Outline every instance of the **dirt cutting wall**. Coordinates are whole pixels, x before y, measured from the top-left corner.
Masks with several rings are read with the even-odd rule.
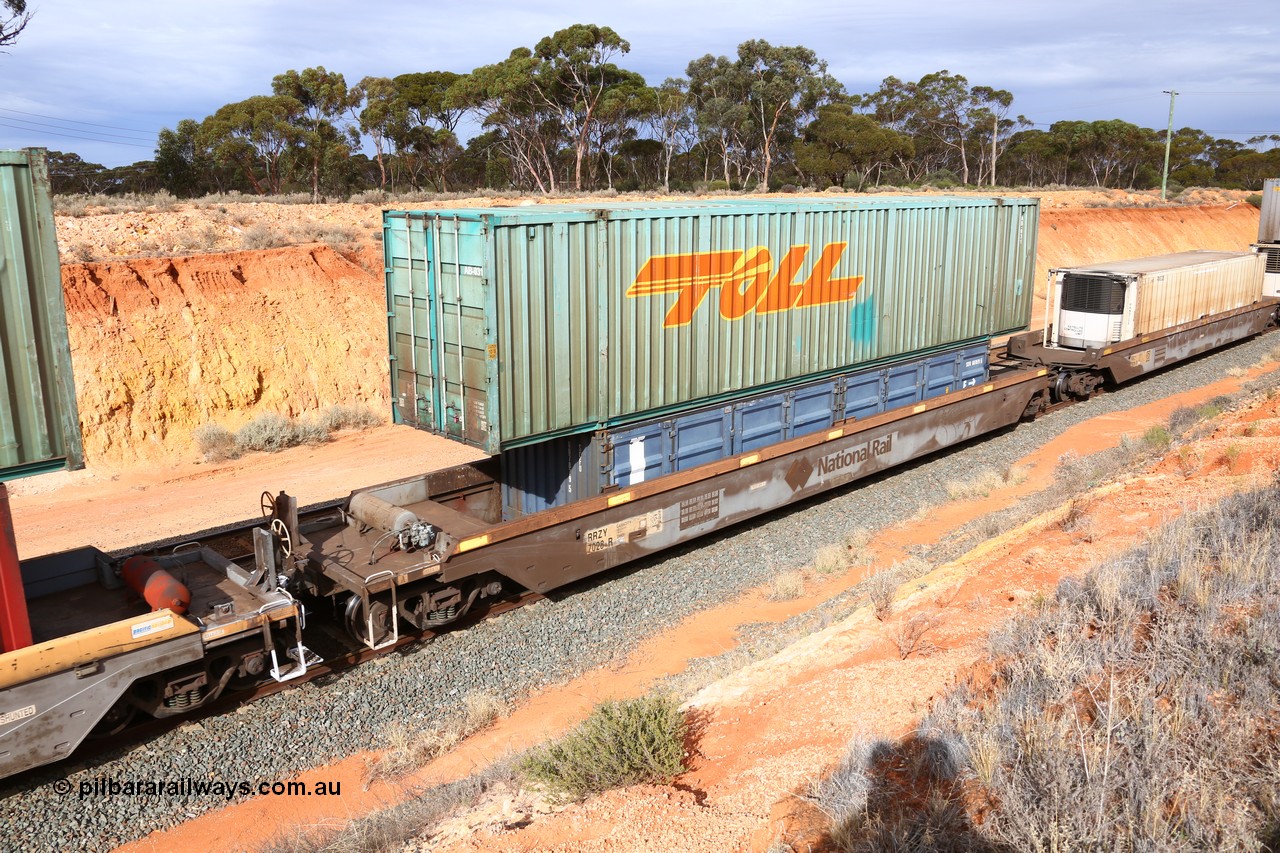
[[[188,257],[63,265],[63,277],[78,401],[87,460],[115,465],[195,454],[191,433],[210,420],[234,429],[263,410],[294,416],[315,411],[331,403],[361,401],[380,413],[389,409],[381,262],[377,255],[344,257],[325,245]]]
[[[334,403],[363,403],[382,415],[390,411],[381,248],[370,246],[348,256],[319,245],[246,252],[63,265],[63,275],[85,452],[90,464],[114,467],[196,456],[191,432],[206,421],[234,429],[264,410],[298,417]],[[1049,209],[1042,211],[1036,288],[1042,291],[1047,268],[1192,249],[1244,249],[1256,236],[1259,212],[1248,205],[1229,207],[1189,207],[1146,209]],[[1034,322],[1038,323],[1044,305],[1037,303]]]

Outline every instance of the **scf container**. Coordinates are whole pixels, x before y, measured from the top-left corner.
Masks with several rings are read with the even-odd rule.
[[[395,419],[484,448],[491,454],[552,438],[633,423],[954,346],[1028,327],[1038,209],[1035,199],[888,197],[839,203],[824,199],[681,205],[546,206],[480,210],[387,211],[383,216]]]
[[[1092,266],[1050,270],[1050,282],[1058,312],[1051,339],[1055,347],[1100,347],[1249,305],[1262,297],[1265,256],[1250,252],[1189,251],[1180,253],[1104,263]]]
[[[71,368],[70,353],[46,157],[44,149],[0,150],[0,480],[66,467],[82,467],[81,440]]]

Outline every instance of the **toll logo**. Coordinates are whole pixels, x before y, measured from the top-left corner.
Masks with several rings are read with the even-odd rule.
[[[666,315],[663,325],[668,329],[687,325],[714,288],[719,288],[719,313],[726,320],[739,320],[752,310],[759,315],[812,306],[843,303],[853,299],[865,276],[832,277],[848,244],[844,242],[826,243],[803,282],[797,282],[811,247],[807,245],[793,245],[776,264],[768,247],[758,246],[751,249],[650,256],[625,294],[630,298],[677,294],[676,299]]]

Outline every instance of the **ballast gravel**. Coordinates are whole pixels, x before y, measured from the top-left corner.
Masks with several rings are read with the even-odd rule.
[[[466,694],[485,691],[513,701],[609,662],[624,659],[640,641],[697,611],[729,600],[783,571],[809,564],[817,547],[838,543],[856,528],[875,530],[914,515],[921,506],[947,501],[946,482],[970,478],[979,467],[1002,471],[1075,424],[1106,413],[1126,410],[1223,379],[1229,369],[1256,364],[1276,346],[1274,336],[1256,339],[952,451],[747,524],[474,627],[265,699],[231,713],[179,728],[121,754],[97,758],[90,764],[65,764],[0,785],[0,822],[7,847],[31,850],[96,850],[127,842],[245,797],[239,793],[197,792],[197,785],[271,782],[369,748],[384,746],[391,725],[425,729],[442,726],[459,716]],[[179,786],[158,795],[110,793],[112,784]]]

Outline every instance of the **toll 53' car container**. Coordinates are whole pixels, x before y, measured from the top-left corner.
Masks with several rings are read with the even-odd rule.
[[[478,210],[386,211],[384,235],[394,419],[478,446],[492,454],[558,437],[636,423],[948,348],[1027,328],[1032,291],[1038,204],[1034,199],[920,197],[885,197],[840,203],[825,199],[683,205],[544,206]]]
[[[1050,344],[1073,348],[1100,347],[1245,306],[1261,299],[1265,257],[1253,252],[1191,251],[1050,271],[1050,287],[1057,313]]]

